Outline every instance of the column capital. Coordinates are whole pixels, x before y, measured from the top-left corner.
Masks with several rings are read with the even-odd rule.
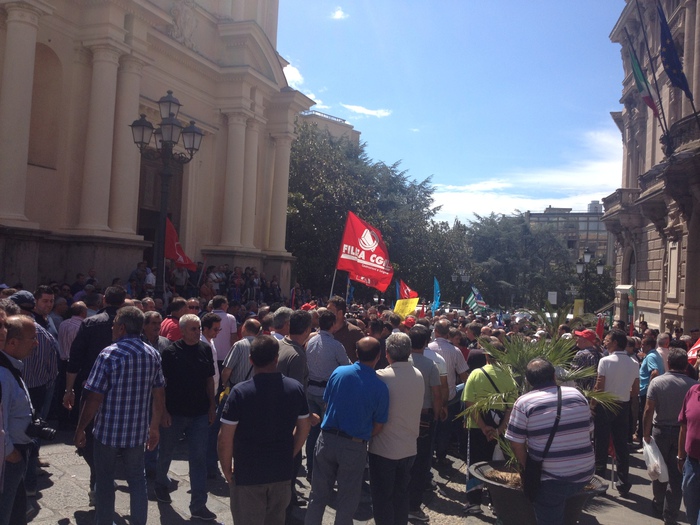
[[[120,67],[120,71],[141,75],[143,68],[148,65],[146,61],[132,54],[123,54],[119,59]]]
[[[124,54],[124,50],[107,42],[102,43],[98,43],[86,46],[90,49],[92,56],[92,60],[93,64],[97,62],[107,62],[112,64],[118,66],[120,57]]]
[[[0,6],[4,8],[8,15],[8,21],[18,21],[34,25],[38,25],[38,20],[40,16],[46,15],[50,15],[54,12],[54,7],[48,3],[42,0],[0,0]]]
[[[286,133],[272,133],[271,136],[279,145],[284,143],[291,144],[294,140],[296,138],[294,134],[285,132]]]
[[[226,116],[228,120],[228,125],[237,124],[245,126],[247,122],[250,118],[250,116],[247,112],[240,110],[236,110],[226,111],[224,110],[223,112]]]

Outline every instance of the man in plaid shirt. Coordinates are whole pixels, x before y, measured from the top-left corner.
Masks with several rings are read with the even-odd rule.
[[[130,492],[131,518],[133,524],[142,525],[147,522],[147,490],[144,460],[144,443],[150,451],[157,445],[159,438],[159,424],[164,408],[164,380],[159,352],[140,339],[145,316],[138,308],[129,306],[118,310],[112,330],[114,344],[102,350],[94,364],[84,388],[87,393],[87,398],[82,408],[74,439],[77,448],[85,447],[85,429],[91,419],[96,418],[93,430],[97,501],[96,525],[109,525],[113,524],[115,495],[114,482],[117,455],[121,453]]]

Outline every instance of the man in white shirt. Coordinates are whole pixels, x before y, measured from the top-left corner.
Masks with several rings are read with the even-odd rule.
[[[615,413],[599,404],[595,406],[595,452],[596,474],[605,478],[607,467],[608,448],[611,434],[617,460],[617,472],[619,480],[615,485],[621,496],[627,495],[631,487],[629,476],[629,450],[627,444],[629,425],[630,396],[637,396],[639,391],[639,363],[626,353],[627,337],[621,330],[612,330],[605,338],[604,343],[610,355],[601,359],[598,365],[598,377],[593,391],[605,391],[614,395],[619,408]]]
[[[214,339],[214,345],[217,351],[216,361],[220,370],[227,355],[234,344],[237,340],[237,325],[236,318],[227,312],[228,308],[228,301],[226,297],[222,295],[216,295],[212,300],[212,313],[218,315],[221,319],[220,331],[216,335]]]

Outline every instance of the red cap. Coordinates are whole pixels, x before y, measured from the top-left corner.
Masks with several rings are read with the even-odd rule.
[[[590,329],[586,329],[582,331],[575,331],[574,334],[575,336],[584,338],[591,342],[595,344],[597,340],[597,336],[595,332]]]

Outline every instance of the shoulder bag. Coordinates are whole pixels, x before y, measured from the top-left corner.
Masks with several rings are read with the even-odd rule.
[[[526,465],[522,476],[523,490],[527,498],[532,502],[534,501],[540,488],[542,471],[543,467],[543,462],[548,453],[555,434],[558,428],[561,416],[562,400],[561,387],[557,386],[557,415],[542,456],[542,460],[535,460],[528,452],[526,460]]]

